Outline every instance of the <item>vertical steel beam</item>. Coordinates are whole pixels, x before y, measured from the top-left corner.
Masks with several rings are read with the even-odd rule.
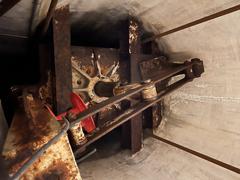
[[[139,65],[141,49],[141,42],[140,35],[141,27],[139,23],[134,19],[130,18],[129,25],[129,45],[130,61],[131,83],[138,82],[141,80],[140,75]],[[131,149],[132,153],[135,153],[139,151],[142,147],[142,116],[142,112],[131,119],[130,124],[131,122]]]
[[[70,94],[72,91],[72,79],[71,56],[71,51],[70,46],[71,48],[70,35],[70,22],[69,5],[67,5],[55,10],[55,14],[54,14],[52,23],[53,29],[53,33],[54,65],[54,69],[55,75],[54,73],[55,92],[53,93],[55,97],[55,109],[57,114],[58,114],[65,111],[70,107],[71,107],[70,98]]]
[[[129,20],[127,19],[123,21],[122,20],[119,26],[120,26],[119,36],[120,40],[120,59],[119,63],[120,67],[119,71],[121,82],[130,82],[130,74],[131,76],[130,69],[130,64],[129,45]],[[131,125],[130,121],[128,121],[121,126],[122,127],[121,144],[123,148],[131,148]],[[121,103],[122,110],[123,109],[125,109],[129,108],[130,104],[129,102],[125,101]]]
[[[140,27],[138,23],[133,19],[129,19],[123,23],[121,29],[120,44],[120,75],[122,74],[121,80],[122,79],[123,79],[128,82],[136,82],[140,81],[140,73],[138,63],[139,63],[140,51],[141,44],[140,43]],[[129,121],[122,125],[122,146],[125,148],[131,148],[132,153],[136,153],[137,152],[141,149],[142,145],[142,114],[136,116]],[[122,104],[125,109],[129,107],[131,102],[124,102],[126,103]],[[121,72],[122,69],[123,72]]]

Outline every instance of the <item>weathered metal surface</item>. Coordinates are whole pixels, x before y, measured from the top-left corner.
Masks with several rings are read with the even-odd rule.
[[[39,99],[32,96],[32,94],[24,94],[23,98],[24,100],[23,106],[19,108],[19,110],[15,115],[6,140],[2,154],[7,163],[9,174],[15,174],[25,162],[29,160],[33,154],[51,139],[56,135],[61,128],[60,124],[52,117],[44,107]],[[80,176],[79,171],[77,167],[68,141],[67,136],[63,136],[58,142],[54,144],[41,156],[37,159],[21,177],[20,179],[45,179],[48,177],[53,177],[63,179],[81,179]]]
[[[81,61],[76,60],[76,58],[72,58],[73,78],[73,91],[83,96],[83,93],[88,95],[88,96],[87,100],[85,97],[85,102],[92,102],[99,103],[107,99],[109,97],[104,96],[104,94],[100,95],[97,91],[96,93],[96,88],[97,84],[102,83],[100,82],[107,84],[108,82],[110,87],[111,86],[118,83],[119,81],[119,77],[117,73],[117,69],[119,68],[119,64],[118,63],[114,63],[113,65],[106,67],[108,66],[101,66],[98,60],[96,61],[91,65],[86,67],[86,66],[82,67],[81,65]],[[88,74],[94,74],[92,77]]]
[[[111,98],[84,111],[80,114],[76,120],[72,121],[72,126],[85,118],[93,115],[110,105],[117,103],[121,101],[130,97],[131,96],[141,92],[153,83],[154,85],[171,77],[180,74],[185,74],[187,69],[193,73],[189,76],[185,76],[185,78],[168,85],[165,89],[160,91],[156,96],[156,97],[150,100],[141,102],[139,101],[130,107],[130,103],[127,109],[123,109],[111,122],[101,129],[94,134],[88,137],[88,142],[78,148],[74,153],[76,156],[80,153],[89,145],[117,127],[124,124],[124,123],[129,122],[128,120],[133,118],[140,114],[145,110],[151,107],[160,102],[162,98],[178,88],[182,86],[186,83],[191,81],[195,78],[199,76],[199,74],[194,74],[194,69],[203,69],[203,65],[201,61],[196,59],[188,63],[185,63],[181,65],[176,65],[176,67],[172,67],[171,72],[170,69],[167,73],[159,75],[153,82],[148,82],[128,91],[123,94],[118,95]],[[132,144],[136,147],[131,147],[136,150],[137,144]],[[159,113],[155,109],[152,113]],[[126,129],[127,134],[131,130]],[[155,116],[159,114],[151,114]],[[124,141],[127,142],[129,141]]]
[[[142,92],[142,96],[143,100],[147,101],[150,100],[155,99],[157,96],[157,92],[156,88],[154,84],[151,84],[151,81],[149,81],[149,86],[146,87]]]
[[[77,123],[78,123],[82,120],[93,115],[106,108],[107,107],[120,102],[138,93],[139,93],[147,87],[150,84],[146,83],[141,85],[141,86],[134,89],[132,89],[125,93],[112,97],[101,103],[94,106],[90,107],[78,115],[76,119],[71,121],[71,126],[73,126]],[[165,80],[177,75],[186,73],[186,69],[192,69],[191,73],[192,73],[191,79],[187,76],[183,79],[180,81],[185,80],[191,81],[195,78],[200,76],[198,76],[194,75],[195,70],[193,68],[197,66],[201,66],[203,71],[203,64],[201,60],[196,61],[196,58],[195,60],[188,63],[180,64],[176,64],[167,72],[165,72],[160,74],[156,77],[154,77],[151,83],[157,84],[158,83]],[[163,95],[168,89],[168,87],[167,86],[165,89],[161,91]],[[173,87],[172,85],[171,88]]]
[[[140,23],[137,20],[131,19],[129,21],[129,44],[130,62],[131,74],[130,78],[132,83],[141,81],[140,73],[139,68],[140,57],[141,51],[141,27]]]
[[[143,120],[143,128],[146,128],[151,129],[152,133],[153,131],[153,130],[157,128],[160,124],[162,119],[163,104],[160,102],[156,104],[144,111]],[[163,100],[164,99],[160,100],[163,101]]]
[[[139,65],[141,49],[141,39],[140,41],[141,35],[141,26],[139,22],[132,18],[130,18],[129,23],[129,43],[130,63],[130,71],[131,75],[130,77],[131,83],[138,82],[141,80],[140,75],[139,68],[138,64]],[[131,149],[132,153],[135,153],[139,151],[142,147],[142,138],[143,134],[142,129],[142,124],[143,114],[141,113],[133,117],[130,122],[130,130],[131,130],[130,134],[131,138]]]
[[[153,77],[160,73],[158,72],[163,72],[164,70],[163,64],[164,62],[167,63],[167,58],[164,56],[159,56],[159,57],[141,61],[139,64],[139,66],[141,74],[141,78],[144,80],[155,78]],[[162,118],[162,114],[163,104],[164,98],[162,101],[151,107],[144,112],[144,119],[143,124],[144,122],[144,127],[147,127],[152,129],[156,129],[160,124]],[[159,83],[158,84],[156,88],[158,89],[156,90],[160,90],[165,88],[169,80],[167,78],[166,80]]]
[[[145,80],[153,78],[154,74],[164,71],[163,65],[161,65],[165,62],[167,62],[167,58],[163,56],[159,56],[161,57],[158,57],[146,60],[140,62],[139,65],[140,70],[142,79]]]
[[[39,92],[39,97],[43,103],[49,104],[49,105],[53,103],[52,87],[52,73],[50,71],[46,72],[47,74],[47,82],[43,84],[39,87],[38,94]]]
[[[128,20],[124,20],[119,23],[120,30],[119,31],[119,36],[120,40],[119,44],[120,46],[119,51],[119,55],[120,61],[119,59],[120,67],[119,71],[120,75],[120,78],[122,83],[129,83],[130,81],[130,66],[129,43],[129,22]]]
[[[85,143],[87,139],[86,138],[83,131],[82,126],[81,126],[78,124],[77,124],[71,128],[70,131],[69,135],[70,135],[71,144],[75,147],[77,147]]]
[[[111,83],[115,84],[115,83],[119,82],[119,77],[118,70],[119,66],[118,62],[117,51],[113,49],[90,48],[78,47],[73,47],[72,54],[72,69],[73,67],[72,76],[73,90],[80,95],[86,103],[90,102],[91,103],[98,103],[108,98],[96,92],[96,85],[100,82]]]
[[[80,145],[86,141],[86,139],[83,130],[84,129],[86,133],[92,133],[96,128],[95,123],[92,117],[89,117],[74,126],[70,129],[69,134],[70,141],[73,147],[78,147],[76,146]],[[87,106],[80,97],[75,93],[71,93],[71,97],[70,97],[72,105],[72,108],[67,110],[67,111],[57,115],[57,116],[53,113],[50,107],[46,106],[46,107],[51,115],[57,120],[61,121],[65,119],[66,117],[70,121],[71,119],[75,119],[76,116],[86,109],[87,109]]]
[[[130,63],[129,44],[129,21],[127,18],[126,20],[122,20],[119,24],[120,29],[119,33],[120,43],[119,41],[120,48],[119,52],[120,62],[119,60],[120,66],[120,70],[119,68],[120,73],[120,77],[122,84],[129,84],[130,80],[131,73],[130,72]],[[130,124],[128,121],[121,126],[121,146],[124,148],[129,148],[131,147],[130,133]],[[121,109],[125,109],[129,108],[130,104],[129,102],[123,101],[125,102],[121,102]]]
[[[118,63],[119,59],[118,50],[116,49],[102,48],[92,47],[84,47],[72,46],[72,64],[73,68],[72,75],[73,91],[81,96],[85,103],[90,106],[100,102],[114,95],[113,92],[114,86],[115,88],[119,81],[119,65]],[[114,106],[107,108],[103,110],[94,118],[95,122],[99,128],[103,127],[105,123],[107,123],[106,119],[111,120],[110,116],[115,113],[116,110]]]
[[[120,70],[122,67],[123,74],[121,80],[127,82],[132,82],[130,83],[139,82],[140,80],[140,75],[138,66],[140,54],[140,27],[138,23],[138,22],[133,19],[126,19],[128,20],[122,22],[122,26],[120,34],[120,59],[121,57],[120,66]],[[130,122],[126,122],[122,127],[122,146],[125,147],[132,149],[133,154],[134,153],[140,150],[142,146],[142,115],[137,115],[137,116],[133,118]],[[123,109],[128,108],[129,104],[130,103],[125,103]]]
[[[179,88],[188,82],[189,82],[192,80],[187,78],[182,80],[181,80],[169,86],[164,90],[166,91],[159,92],[156,97],[157,98],[147,101],[139,102],[136,104],[130,107],[126,110],[124,112],[124,110],[116,117],[112,120],[110,124],[109,124],[93,135],[88,138],[88,142],[86,143],[82,146],[77,149],[74,153],[76,155],[81,152],[88,146],[103,136],[110,132],[117,127],[125,123],[130,119],[137,116],[137,115],[142,113],[142,112],[155,104],[160,102],[162,98],[175,90]],[[132,145],[136,145],[138,144],[134,144]]]
[[[125,93],[132,89],[134,89],[141,86],[141,84],[139,83],[130,83],[132,84],[124,85],[120,86],[115,88],[114,91],[114,95],[124,94]]]
[[[70,22],[69,7],[68,5],[60,8],[56,10],[53,19],[52,24],[53,22],[53,42],[54,48],[53,46],[54,52],[54,76],[55,90],[54,94],[55,98],[55,104],[54,104],[57,114],[64,112],[69,108],[71,107],[70,98],[69,99],[70,94],[72,91],[72,70],[71,65],[70,34]]]

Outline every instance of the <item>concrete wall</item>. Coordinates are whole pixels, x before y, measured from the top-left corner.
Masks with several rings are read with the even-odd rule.
[[[165,104],[166,110],[164,114],[164,121],[156,133],[159,136],[199,152],[236,167],[240,168],[240,156],[239,152],[240,146],[240,112],[239,108],[240,104],[240,81],[239,77],[240,71],[240,35],[239,37],[240,27],[239,22],[240,16],[240,12],[235,12],[218,18],[172,34],[166,36],[158,40],[161,49],[165,52],[170,55],[170,59],[175,60],[181,60],[193,57],[197,57],[203,60],[206,71],[202,77],[187,85],[165,99]]]
[[[46,15],[48,11],[49,7],[51,1],[45,0],[22,0],[19,2],[2,16],[0,18],[0,35],[11,35],[23,37],[27,38],[35,29],[37,26],[43,19]]]

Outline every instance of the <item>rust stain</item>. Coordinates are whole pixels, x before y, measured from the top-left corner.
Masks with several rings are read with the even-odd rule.
[[[48,179],[49,180],[64,180],[68,178],[71,174],[70,175],[71,170],[69,169],[65,163],[60,160],[55,160],[51,166],[47,168],[43,171],[36,175],[35,179],[38,180],[44,180]]]
[[[19,112],[15,114],[11,130],[10,129],[11,137],[12,137],[9,143],[9,149],[10,150],[5,153],[3,153],[3,155],[8,161],[9,167],[10,167],[9,171],[10,173],[14,173],[33,155],[35,151],[41,147],[46,143],[56,134],[56,130],[52,130],[51,128],[50,121],[51,118],[46,109],[43,109],[41,106],[42,109],[39,110],[39,114],[38,112],[33,120],[28,118],[25,112]]]
[[[130,20],[129,25],[129,46],[130,44],[129,50],[130,55],[131,53],[131,48],[132,44],[135,44],[138,38],[138,25],[136,21]]]
[[[48,140],[43,137],[47,136],[50,133],[51,129],[49,126],[49,117],[50,116],[46,117],[46,112],[43,111],[39,113],[36,119],[35,119],[37,123],[34,123],[22,113],[16,115],[15,118],[20,119],[22,120],[20,121],[14,121],[14,123],[12,131],[15,135],[19,135],[15,137],[13,144],[17,146],[19,145],[23,146],[25,145],[29,145],[29,143],[34,142],[33,146],[36,147],[38,143],[43,144],[43,143]],[[32,148],[35,149],[37,148]]]
[[[79,180],[81,179],[79,171],[74,159],[67,137],[67,136],[61,138],[58,142],[50,147],[29,169],[21,178],[21,180],[36,179],[45,179],[52,178],[68,180]]]
[[[43,106],[40,100],[28,94],[24,94],[23,99],[24,100],[23,107],[19,108],[23,110],[16,113],[14,117],[13,122],[9,131],[5,145],[2,154],[7,162],[9,169],[9,174],[13,174],[17,172],[22,165],[40,148],[56,135],[60,128],[60,123],[55,120],[48,112]],[[20,179],[20,180],[31,179],[36,179],[35,177],[46,179],[50,179],[55,177],[55,179],[81,179],[80,174],[73,155],[67,136],[63,136],[58,142],[54,144],[40,157],[34,162]]]
[[[52,80],[52,75],[50,71],[48,71],[47,74],[47,82],[41,86],[39,88],[39,96],[43,103],[46,103],[50,105],[52,104],[52,97],[53,99],[52,90],[52,83],[51,78]]]

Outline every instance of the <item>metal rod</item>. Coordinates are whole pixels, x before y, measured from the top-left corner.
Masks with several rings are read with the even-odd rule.
[[[96,148],[94,149],[82,157],[78,159],[76,159],[76,163],[79,164],[86,159],[92,155],[97,152]]]
[[[89,137],[88,141],[74,152],[75,156],[85,148],[102,137],[130,119],[135,116],[139,114],[143,111],[162,100],[163,96],[164,97],[173,91],[181,87],[185,84],[193,80],[191,79],[187,79],[185,78],[169,86],[163,91],[159,93],[158,94],[156,99],[149,101],[145,101],[137,104],[131,107],[125,111],[121,113],[122,114],[113,119],[112,123],[108,126],[104,127],[101,131],[96,133],[96,134],[91,137]]]
[[[4,37],[7,36],[5,37],[15,38],[28,39],[29,37],[24,35],[10,34],[5,33],[1,33],[0,36]]]
[[[162,37],[176,32],[196,25],[204,22],[209,21],[216,18],[220,17],[233,12],[240,10],[240,4],[234,6],[219,12],[213,14],[202,18],[192,22],[186,24],[170,30],[153,36],[149,38],[144,39],[142,42],[142,44],[149,42]]]
[[[137,88],[130,90],[127,92],[123,94],[121,94],[117,96],[112,97],[106,100],[101,103],[97,104],[96,105],[89,108],[79,114],[79,115],[76,120],[72,121],[70,125],[70,128],[74,126],[77,122],[78,123],[86,118],[91,116],[97,113],[108,106],[110,106],[119,102],[137,93],[142,91],[147,85],[148,84],[141,86]]]
[[[232,164],[228,164],[224,162],[223,162],[211,157],[201,153],[193,150],[181,145],[166,139],[155,135],[151,134],[151,138],[152,137],[162,142],[175,147],[184,151],[200,158],[217,165],[229,170],[238,174],[240,174],[240,168],[230,165]]]
[[[75,120],[70,123],[70,128],[72,127],[77,123],[78,123],[86,118],[91,116],[97,113],[108,106],[110,106],[119,102],[131,96],[140,92],[150,84],[144,84],[139,87],[128,91],[128,92],[110,98],[106,100],[101,103],[97,104],[96,105],[89,108],[82,112],[78,116]],[[195,63],[196,62],[189,62],[189,64],[184,64],[178,67],[170,73],[168,72],[165,73],[167,74],[162,74],[160,78],[153,79],[153,83],[155,84],[167,79],[171,77],[176,74],[177,74],[187,69],[192,67]]]
[[[35,152],[33,156],[25,163],[24,164],[18,171],[18,172],[13,175],[10,179],[17,180],[19,179],[21,175],[23,175],[24,172],[39,158],[51,145],[55,143],[66,133],[69,128],[69,123],[68,121],[64,116],[63,119],[65,125],[63,129],[55,136],[39,149]]]

